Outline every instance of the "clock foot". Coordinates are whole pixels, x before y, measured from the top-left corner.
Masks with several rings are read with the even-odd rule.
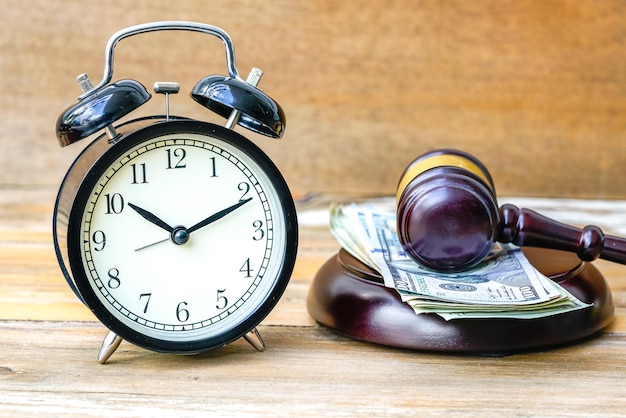
[[[254,328],[243,336],[246,341],[253,346],[256,350],[260,352],[264,351],[265,347],[265,345],[257,329],[255,328]]]
[[[118,336],[114,333],[111,330],[106,336],[104,340],[101,348],[98,355],[97,359],[100,364],[104,364],[116,350],[122,341],[122,338]]]

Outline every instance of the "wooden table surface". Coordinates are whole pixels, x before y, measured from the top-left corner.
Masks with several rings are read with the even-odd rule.
[[[419,352],[383,347],[339,336],[316,324],[306,312],[306,296],[316,270],[339,249],[327,226],[327,196],[309,197],[298,202],[301,239],[297,263],[290,284],[278,305],[259,328],[268,348],[259,354],[243,340],[199,356],[176,356],[150,352],[124,342],[105,365],[97,364],[96,354],[107,331],[73,295],[60,272],[54,254],[51,233],[52,209],[56,191],[50,188],[24,189],[0,189],[0,416],[209,416],[270,416],[626,416],[626,267],[602,261],[595,262],[611,286],[616,307],[615,321],[596,336],[573,345],[499,357]],[[626,202],[520,199],[511,201],[579,225],[595,222],[607,232],[626,235],[623,216]]]

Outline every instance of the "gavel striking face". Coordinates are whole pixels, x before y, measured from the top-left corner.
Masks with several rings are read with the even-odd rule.
[[[417,158],[405,170],[401,177],[397,191],[397,227],[399,239],[406,253],[420,264],[431,269],[446,272],[456,272],[468,269],[478,264],[490,253],[496,241],[523,246],[540,247],[575,252],[582,261],[590,261],[599,257],[626,265],[626,239],[605,235],[597,226],[590,226],[580,229],[552,220],[529,209],[521,209],[509,204],[498,207],[493,180],[484,165],[474,157],[464,152],[450,149],[443,149],[427,153]]]

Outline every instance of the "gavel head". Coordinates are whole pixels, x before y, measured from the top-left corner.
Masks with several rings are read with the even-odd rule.
[[[443,272],[454,272],[469,269],[484,259],[492,249],[498,235],[499,214],[493,181],[487,169],[474,157],[464,152],[450,149],[443,149],[427,153],[414,160],[405,170],[400,179],[397,191],[397,229],[400,242],[408,255],[425,267]]]

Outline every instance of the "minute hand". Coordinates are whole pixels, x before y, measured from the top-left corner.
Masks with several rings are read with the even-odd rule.
[[[186,229],[189,234],[222,218],[235,210],[251,200],[253,198],[247,198],[249,199],[242,200],[237,203],[214,214],[194,225]]]

